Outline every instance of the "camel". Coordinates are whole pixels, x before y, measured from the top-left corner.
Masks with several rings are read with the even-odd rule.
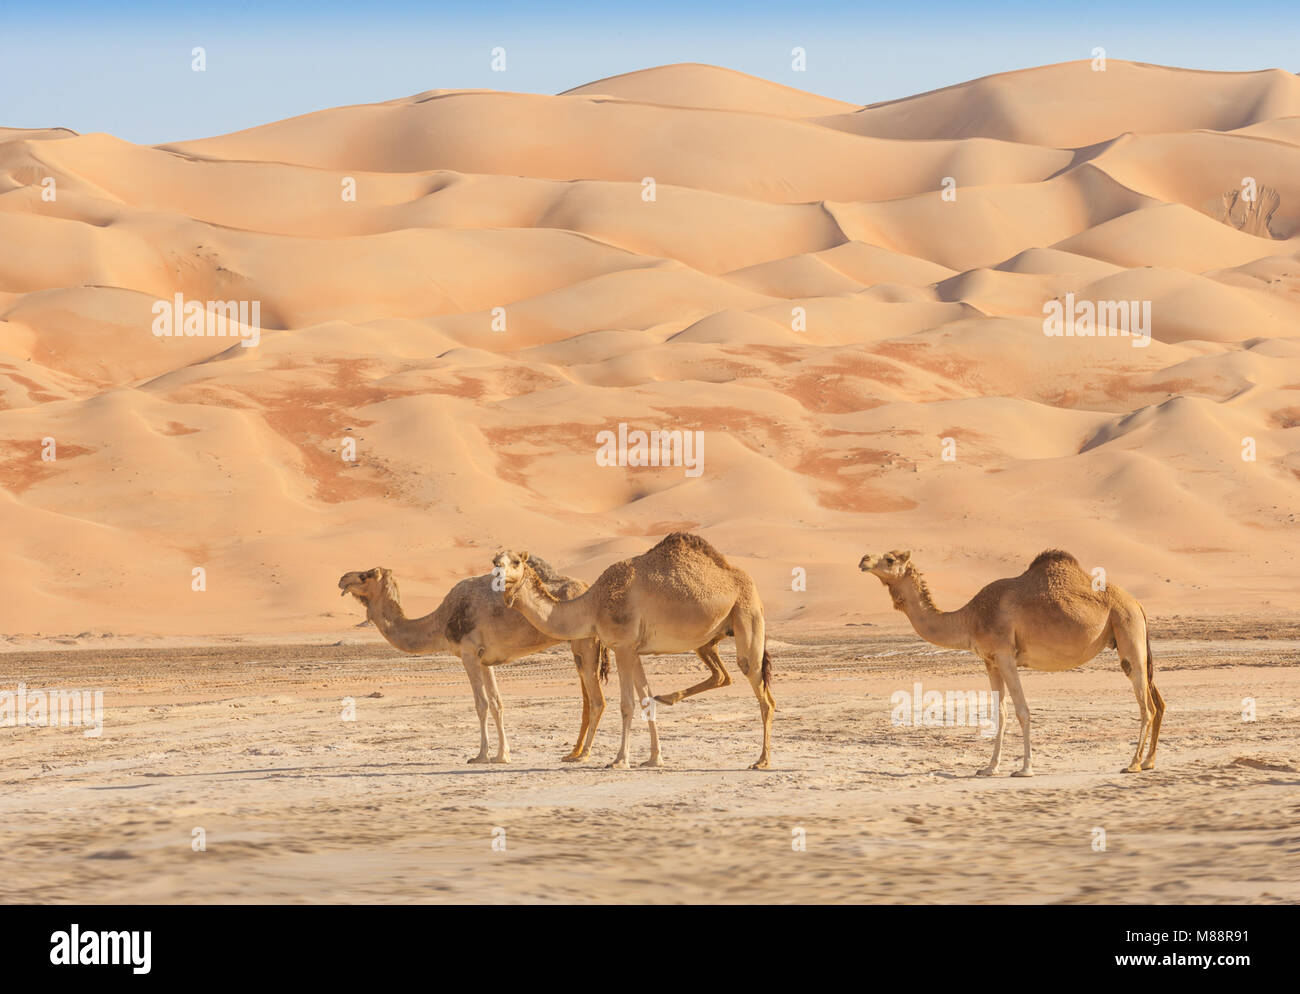
[[[493,588],[492,574],[463,579],[452,588],[435,611],[421,618],[407,620],[402,609],[397,584],[390,569],[376,568],[362,572],[349,572],[338,580],[342,595],[351,594],[366,607],[367,616],[390,644],[407,653],[449,652],[460,657],[471,684],[480,725],[480,751],[468,763],[510,763],[510,753],[503,721],[501,702],[493,669],[566,640],[570,642],[579,674],[583,700],[582,719],[577,741],[563,762],[586,761],[606,703],[600,682],[609,676],[609,650],[595,638],[555,639],[538,632],[518,613],[505,610]],[[544,560],[533,559],[540,583],[549,595],[564,601],[587,590],[584,582],[557,574]],[[498,737],[498,753],[489,759],[486,717],[490,708]]]
[[[634,714],[641,705],[649,726],[651,757],[641,766],[658,767],[663,764],[650,690],[640,656],[694,650],[710,671],[706,680],[682,691],[654,697],[654,701],[670,706],[685,698],[732,682],[714,647],[725,637],[735,636],[737,664],[749,680],[759,704],[763,728],[762,752],[750,769],[770,768],[770,736],[774,701],[770,691],[771,663],[766,647],[764,611],[752,578],[731,564],[700,536],[675,532],[642,555],[610,565],[586,592],[568,600],[557,599],[547,588],[528,553],[501,552],[494,558],[494,572],[500,575],[503,601],[541,632],[555,639],[598,639],[613,650],[619,675],[623,730],[619,752],[608,768],[628,768],[628,736]]]
[[[1003,688],[1011,693],[1023,736],[1023,768],[1012,776],[1032,777],[1029,712],[1016,667],[1020,666],[1057,673],[1092,661],[1104,648],[1118,648],[1121,669],[1131,680],[1140,710],[1140,732],[1134,759],[1122,772],[1130,773],[1152,769],[1166,702],[1155,686],[1148,623],[1143,608],[1134,597],[1112,583],[1097,591],[1077,560],[1067,552],[1052,549],[1039,554],[1022,575],[990,582],[963,608],[948,613],[938,609],[919,570],[912,564],[910,551],[895,551],[876,556],[864,554],[858,568],[879,578],[890,593],[895,608],[905,613],[918,635],[937,646],[971,651],[983,660],[998,703],[998,720],[992,759],[977,775],[990,776],[998,772],[1005,724]],[[1149,732],[1149,752],[1141,758]]]

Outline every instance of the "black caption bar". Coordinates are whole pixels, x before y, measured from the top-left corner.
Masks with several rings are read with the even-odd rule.
[[[555,982],[594,951],[620,970],[674,973],[689,965],[693,985],[714,974],[733,985],[747,976],[771,983],[774,971],[843,968],[864,979],[903,971],[917,978],[965,975],[990,980],[1005,968],[1053,971],[1032,976],[1168,978],[1182,984],[1197,975],[1217,984],[1288,976],[1293,959],[1284,937],[1294,933],[1295,909],[1275,907],[752,907],[498,907],[14,906],[0,908],[6,940],[6,972],[12,979],[114,981],[121,984],[173,983],[187,979],[369,981],[398,968],[434,970],[429,979],[457,974],[468,963],[489,964],[493,981],[536,982],[541,974]]]

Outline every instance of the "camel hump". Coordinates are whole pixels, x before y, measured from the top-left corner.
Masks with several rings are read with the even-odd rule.
[[[543,582],[552,583],[569,578],[563,576],[547,561],[537,556],[530,554],[528,563]]]
[[[1028,572],[1043,567],[1058,566],[1070,566],[1082,570],[1081,563],[1071,554],[1058,548],[1044,551],[1037,555],[1028,568]]]
[[[543,581],[544,588],[558,601],[571,600],[580,596],[586,592],[589,587],[583,581],[566,577],[560,577],[552,581]]]
[[[725,569],[730,567],[729,563],[713,546],[700,536],[684,532],[672,532],[649,551],[652,554],[662,554],[673,557],[688,555],[693,553],[708,557],[717,565]]]

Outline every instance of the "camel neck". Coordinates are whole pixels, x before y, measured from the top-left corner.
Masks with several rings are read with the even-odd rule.
[[[888,585],[895,607],[907,616],[917,634],[930,643],[946,648],[959,649],[969,648],[969,635],[962,612],[948,612],[940,610],[935,604],[921,574],[912,567],[902,577]]]
[[[586,593],[569,601],[559,601],[546,591],[539,576],[532,568],[527,567],[514,601],[514,606],[538,630],[551,637],[564,640],[588,637],[594,633],[593,628],[584,617],[583,607],[579,603],[587,597]]]
[[[432,613],[420,619],[408,619],[397,599],[386,592],[367,606],[367,615],[377,629],[390,644],[404,652],[432,652],[446,649],[446,640],[441,636],[446,626],[439,623],[439,613],[445,609],[445,603]]]

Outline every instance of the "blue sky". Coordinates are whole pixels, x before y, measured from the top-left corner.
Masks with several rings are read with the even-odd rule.
[[[0,125],[23,127],[65,126],[81,132],[106,131],[135,142],[158,143],[217,134],[330,106],[386,100],[436,88],[486,88],[551,93],[613,74],[677,61],[709,62],[860,104],[890,99],[1005,70],[1088,57],[1096,45],[1111,57],[1213,70],[1300,69],[1300,19],[1293,0],[1236,6],[1197,1],[1139,4],[1099,0],[1089,4],[928,2],[879,4],[800,0],[709,3],[649,0],[640,4],[485,0],[479,3],[353,2],[227,2],[185,12],[157,0],[124,0],[111,4],[51,0],[43,4],[9,5],[0,17]],[[207,72],[192,72],[190,52],[197,45],[207,49]],[[807,72],[792,71],[790,50],[797,45],[807,49]],[[506,48],[507,72],[490,70],[493,47]]]

